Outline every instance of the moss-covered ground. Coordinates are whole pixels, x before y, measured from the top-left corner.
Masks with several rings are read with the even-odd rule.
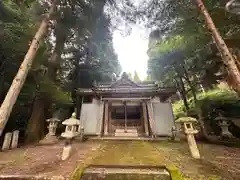
[[[166,141],[154,143],[153,142],[135,141],[110,141],[108,142],[104,142],[100,148],[89,156],[85,163],[80,165],[72,177],[74,179],[78,179],[82,172],[85,167],[90,164],[101,165],[156,165],[160,166],[165,165],[170,171],[174,180],[206,180],[225,179],[229,180],[238,178],[238,174],[237,169],[234,173],[230,171],[223,166],[221,166],[223,162],[219,161],[214,153],[216,153],[221,157],[219,153],[223,152],[224,153],[229,152],[225,148],[221,146],[207,145],[199,145],[200,152],[204,154],[201,160],[195,160],[192,158],[190,156],[186,142],[176,143]],[[218,151],[211,150],[214,146]]]

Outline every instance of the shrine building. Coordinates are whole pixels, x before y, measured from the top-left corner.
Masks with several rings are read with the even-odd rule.
[[[101,83],[95,86],[91,89],[85,89],[79,88],[76,93],[81,100],[81,106],[78,106],[77,112],[79,111],[77,119],[80,119],[81,127],[84,127],[84,135],[106,136],[150,137],[166,136],[171,136],[171,130],[174,125],[174,120],[172,108],[169,98],[176,93],[175,88],[159,88],[156,83],[147,81],[138,83],[131,80],[124,72],[120,79],[115,82],[107,83]]]

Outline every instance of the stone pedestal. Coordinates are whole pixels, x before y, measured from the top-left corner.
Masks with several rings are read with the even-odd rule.
[[[200,155],[195,139],[194,134],[197,134],[198,132],[198,130],[195,130],[193,127],[193,123],[195,123],[198,121],[194,118],[190,117],[182,117],[175,121],[176,123],[180,123],[183,127],[182,129],[183,129],[185,134],[187,138],[188,143],[190,152],[193,158],[198,159],[200,159]]]
[[[172,134],[171,139],[171,140],[175,140],[176,138],[177,130],[175,126],[174,125],[171,129]]]
[[[63,160],[67,160],[70,156],[72,149],[72,142],[71,141],[73,140],[66,140],[66,142],[65,142],[63,150],[61,159]]]
[[[71,118],[65,120],[62,124],[66,125],[65,132],[64,132],[60,135],[65,138],[66,138],[66,141],[63,149],[62,156],[62,160],[66,160],[70,157],[72,146],[72,139],[76,136],[80,134],[79,130],[80,122],[76,117],[75,113],[73,113]]]
[[[186,135],[187,137],[189,147],[192,157],[196,159],[200,159],[200,154],[196,143],[195,138],[193,134],[188,134]]]
[[[84,128],[80,126],[79,127],[79,138],[82,143],[84,140]]]
[[[13,131],[12,139],[11,146],[12,149],[17,148],[18,144],[19,134],[19,130],[14,130],[16,131]]]
[[[5,134],[3,145],[2,147],[2,151],[8,150],[10,147],[12,137],[12,133],[10,132],[9,132]]]

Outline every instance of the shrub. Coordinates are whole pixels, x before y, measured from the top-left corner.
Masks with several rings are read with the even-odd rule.
[[[191,114],[197,114],[197,108],[205,106],[215,106],[220,109],[223,108],[223,112],[225,108],[226,109],[230,110],[230,114],[228,111],[228,116],[234,115],[235,118],[236,116],[240,117],[240,111],[235,110],[240,107],[240,99],[235,92],[228,89],[216,89],[203,93],[199,93],[197,94],[198,104],[196,105],[191,97],[188,101],[189,106],[189,110]],[[182,100],[178,101],[173,104],[173,109],[175,117],[176,118],[186,116],[186,109],[184,105]]]
[[[193,98],[188,99],[189,109],[190,107],[189,112],[191,115],[196,117],[199,111],[200,110],[201,110],[201,114],[205,123],[208,127],[206,128],[208,129],[216,134],[219,134],[221,130],[214,119],[215,118],[220,114],[217,113],[221,112],[225,117],[234,118],[239,118],[240,116],[240,99],[235,92],[228,89],[215,89],[205,93],[201,93],[197,94],[197,98],[198,100],[197,104],[194,103]],[[174,114],[176,119],[180,117],[187,116],[186,109],[182,101],[179,101],[173,104],[173,108]],[[233,124],[230,125],[230,130],[234,135],[239,137],[240,133],[239,132],[240,128],[239,128]]]

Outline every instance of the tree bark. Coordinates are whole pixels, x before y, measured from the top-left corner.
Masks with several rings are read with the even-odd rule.
[[[186,108],[186,112],[189,113],[189,108],[187,100],[185,87],[183,82],[182,77],[179,77],[179,83],[175,77],[175,81],[177,85],[181,96],[185,107]]]
[[[213,22],[212,19],[209,14],[202,1],[203,0],[195,0],[197,4],[201,11],[201,12],[204,16],[206,23],[208,27],[211,32],[216,45],[222,57],[222,59],[227,68],[227,70],[230,76],[233,78],[234,82],[234,89],[240,96],[240,73],[233,57],[229,50],[224,41],[220,35]]]
[[[189,75],[184,65],[182,65],[183,70],[185,75],[185,79],[187,82],[192,92],[193,97],[195,105],[196,103],[197,105],[197,99],[195,87],[193,85],[190,79],[189,80]]]
[[[26,79],[28,73],[32,65],[35,56],[39,47],[39,44],[47,32],[48,24],[49,21],[53,14],[55,10],[56,6],[58,0],[53,0],[51,7],[48,14],[45,16],[38,30],[33,39],[29,49],[26,55],[25,56],[23,61],[16,75],[2,104],[1,103],[0,112],[0,137],[2,134],[3,130],[5,127],[13,107],[16,102],[17,98],[24,83]]]
[[[52,54],[48,62],[48,77],[53,80],[56,80],[57,76],[57,72],[59,68],[60,64],[61,55],[64,48],[64,45],[67,39],[67,35],[70,30],[70,28],[68,29],[64,28],[62,24],[62,22],[58,22],[57,20],[56,31],[56,40],[54,49]],[[60,24],[62,25],[59,25]]]
[[[33,106],[31,116],[28,122],[27,131],[26,129],[25,138],[25,143],[30,143],[39,141],[44,134],[45,120],[44,103],[42,99],[38,97],[35,97],[33,104]]]

